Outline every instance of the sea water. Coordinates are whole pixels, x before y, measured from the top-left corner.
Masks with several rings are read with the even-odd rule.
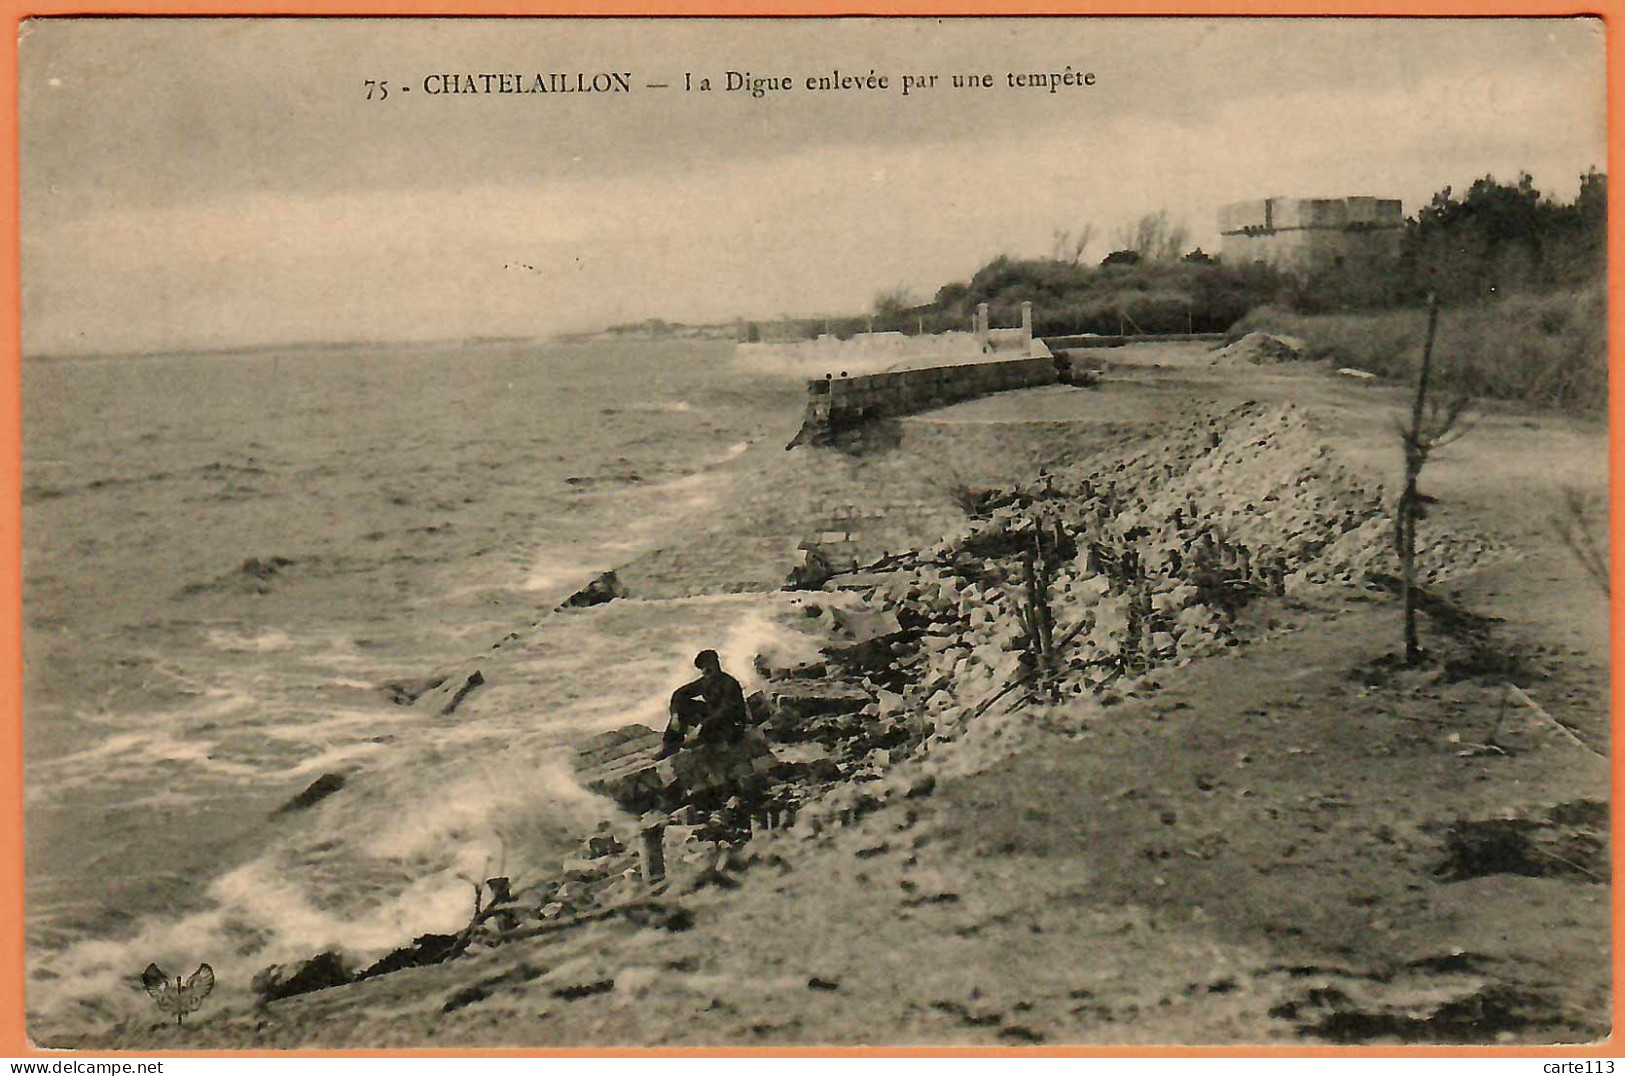
[[[151,1010],[132,979],[149,960],[183,975],[205,959],[221,974],[222,992],[241,991],[256,968],[338,944],[366,956],[468,920],[471,880],[514,868],[521,848],[550,849],[604,813],[604,802],[575,786],[564,749],[571,735],[634,720],[658,723],[664,690],[686,674],[687,636],[702,622],[736,664],[772,626],[750,597],[698,598],[550,624],[548,612],[589,577],[675,536],[728,492],[730,462],[754,451],[776,453],[796,430],[802,396],[796,381],[735,367],[732,345],[718,342],[551,344],[494,341],[435,345],[353,345],[220,353],[29,359],[24,364],[25,845],[30,1028],[37,1035],[84,1029]],[[543,636],[530,671],[549,696],[510,723],[431,721],[384,698],[380,684],[432,675],[519,629]],[[288,831],[271,812],[325,772],[360,774],[329,831]]]

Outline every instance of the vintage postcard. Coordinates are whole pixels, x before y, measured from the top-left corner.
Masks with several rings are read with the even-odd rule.
[[[1606,56],[1601,18],[1176,18],[392,19],[56,18],[26,21],[19,40],[26,1020],[33,1045],[66,1050],[1517,1045],[1594,1043],[1612,1034]]]

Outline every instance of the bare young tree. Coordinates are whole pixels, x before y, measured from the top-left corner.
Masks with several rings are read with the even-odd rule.
[[[1056,228],[1052,232],[1052,244],[1050,254],[1050,261],[1063,262],[1067,260],[1067,255],[1071,242],[1071,230]]]
[[[1416,524],[1422,513],[1423,498],[1418,488],[1419,476],[1432,451],[1461,438],[1470,428],[1462,422],[1471,397],[1459,392],[1442,401],[1431,393],[1432,362],[1439,307],[1437,293],[1430,296],[1428,325],[1409,424],[1398,427],[1404,452],[1405,484],[1396,512],[1396,544],[1401,563],[1405,658],[1407,666],[1416,666],[1423,660],[1416,625],[1417,596],[1416,575]]]
[[[1042,691],[1052,696],[1058,696],[1057,679],[1060,665],[1054,639],[1054,620],[1048,597],[1049,566],[1045,564],[1039,540],[1035,532],[1032,552],[1024,557],[1024,587],[1027,601],[1018,601],[1018,610],[1027,648]]]
[[[1071,264],[1076,265],[1081,264],[1096,235],[1096,227],[1092,222],[1082,226],[1074,237],[1071,247]]]

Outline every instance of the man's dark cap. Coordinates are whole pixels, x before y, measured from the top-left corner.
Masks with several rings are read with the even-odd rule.
[[[720,659],[718,653],[713,649],[706,649],[698,653],[694,660],[695,667],[703,669],[712,665],[720,667]]]

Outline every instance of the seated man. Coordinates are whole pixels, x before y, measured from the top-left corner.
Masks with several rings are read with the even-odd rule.
[[[717,652],[709,649],[699,652],[693,663],[701,672],[701,677],[675,690],[670,701],[670,718],[657,759],[667,758],[683,748],[688,730],[698,726],[697,744],[735,744],[742,738],[748,723],[747,709],[742,689],[738,681],[722,670]]]

